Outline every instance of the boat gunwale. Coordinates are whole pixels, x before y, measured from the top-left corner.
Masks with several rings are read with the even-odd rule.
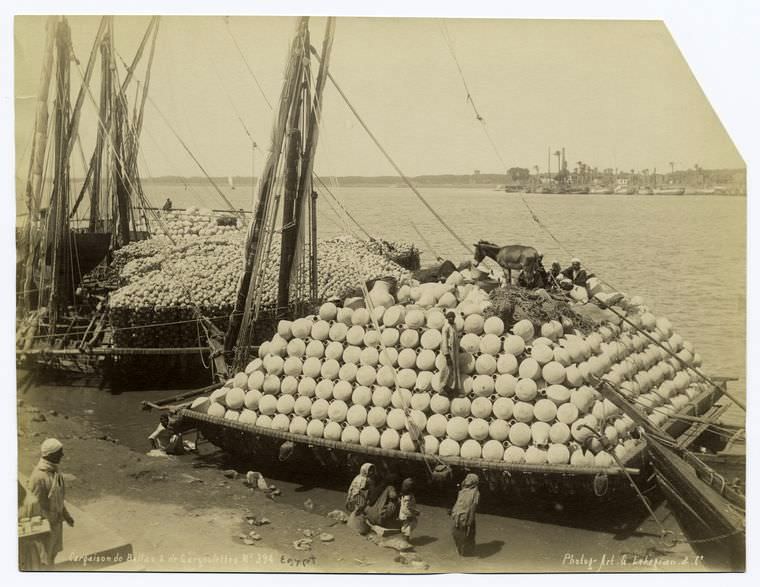
[[[444,457],[422,453],[362,446],[360,445],[266,428],[221,417],[211,416],[182,406],[175,413],[182,419],[187,419],[261,436],[289,441],[308,446],[317,446],[352,453],[356,453],[411,461],[441,463],[467,469],[495,470],[506,472],[589,476],[603,474],[617,476],[626,474],[637,475],[641,472],[639,468],[633,468],[626,466],[642,455],[648,447],[645,439],[639,439],[636,448],[631,451],[621,463],[625,467],[591,467],[571,465],[542,465],[523,463],[517,464],[480,458],[474,459],[459,457]],[[718,394],[717,389],[707,389],[674,415],[691,415],[697,413],[700,405],[706,400]],[[669,433],[679,422],[673,418],[664,430]],[[716,397],[710,406],[718,402]]]
[[[621,475],[625,472],[638,475],[639,469],[626,467],[624,471],[617,467],[585,467],[570,465],[541,465],[524,463],[516,464],[480,458],[446,457],[424,453],[365,446],[322,438],[302,435],[240,422],[197,412],[187,408],[181,408],[177,413],[180,417],[238,430],[262,436],[290,441],[309,446],[317,446],[344,451],[397,459],[417,461],[421,462],[426,461],[436,464],[441,463],[468,469],[487,469],[511,472],[596,475],[600,474]],[[630,456],[637,456],[635,450]],[[645,443],[641,441],[642,448]]]

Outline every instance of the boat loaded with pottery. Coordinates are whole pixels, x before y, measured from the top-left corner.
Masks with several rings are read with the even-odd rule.
[[[556,302],[546,304],[565,312],[543,323],[523,318],[512,323],[493,301],[511,289],[496,289],[489,294],[457,271],[443,283],[403,283],[393,296],[384,281],[377,281],[367,297],[345,300],[342,307],[325,302],[316,314],[280,322],[273,338],[260,346],[257,358],[208,396],[199,397],[179,413],[197,426],[209,440],[244,456],[277,456],[283,442],[293,442],[298,448],[290,458],[349,468],[361,459],[376,458],[392,468],[424,470],[439,465],[483,472],[492,485],[502,490],[568,490],[568,485],[590,495],[600,476],[609,476],[609,494],[630,488],[620,464],[639,476],[644,443],[636,433],[636,423],[599,392],[602,377],[645,411],[652,424],[676,437],[688,426],[678,415],[697,416],[708,410],[720,394],[689,369],[700,365],[700,356],[674,331],[666,318],[655,319],[639,299],[622,298],[617,309],[642,332],[608,312],[599,312],[595,322],[577,314],[575,326],[570,308]],[[448,310],[456,313],[456,328],[460,333],[461,388],[450,398],[440,378],[445,359],[440,348],[442,327]],[[659,344],[678,354],[671,357]]]
[[[165,236],[138,242],[130,198],[143,201],[136,164],[124,172],[114,193],[102,194],[95,171],[90,185],[91,233],[104,222],[95,212],[115,207],[123,212],[110,219],[114,260],[98,281],[106,296],[88,322],[80,311],[64,315],[83,275],[69,280],[64,262],[72,252],[68,190],[55,189],[51,196],[51,222],[39,218],[40,187],[31,181],[29,239],[24,267],[25,313],[19,331],[19,357],[107,356],[106,350],[137,356],[136,369],[155,375],[144,363],[145,356],[207,349],[218,384],[152,405],[175,411],[180,429],[196,428],[213,443],[245,458],[354,473],[363,461],[428,480],[454,483],[467,471],[479,471],[490,490],[499,493],[605,500],[638,491],[651,480],[652,466],[666,495],[686,497],[686,508],[698,521],[711,520],[703,537],[743,537],[743,521],[724,509],[726,500],[743,512],[743,498],[703,464],[684,471],[689,445],[718,419],[722,396],[732,399],[725,382],[702,374],[700,356],[663,317],[655,317],[640,298],[615,291],[596,280],[587,287],[592,303],[578,304],[563,294],[531,291],[485,277],[479,269],[450,263],[414,273],[420,258],[416,248],[368,238],[318,241],[314,166],[324,88],[328,80],[412,193],[471,258],[472,250],[414,186],[368,128],[328,70],[336,20],[328,17],[320,52],[312,45],[307,18],[299,18],[289,54],[267,160],[250,222],[236,209],[220,216],[195,209],[152,217]],[[442,378],[446,359],[441,348],[446,312],[455,312],[460,380],[450,389]],[[59,107],[56,144],[74,145],[78,117]],[[50,29],[49,46],[68,56],[68,26],[62,18]],[[122,145],[104,134],[92,159],[104,155],[106,142],[123,150],[121,159],[136,160],[138,144]],[[56,153],[56,186],[68,186],[70,148]],[[110,20],[104,18],[96,45],[111,49]],[[67,91],[69,59],[58,59],[57,76]],[[158,20],[152,20],[134,62],[157,30]],[[495,274],[498,262],[485,258],[481,265]],[[45,246],[47,230],[62,237]],[[110,336],[111,349],[96,347]],[[704,481],[704,488],[688,476],[693,473]],[[129,126],[140,130],[140,114]],[[41,294],[30,296],[37,279]],[[33,172],[45,157],[33,158]]]
[[[367,266],[357,266],[350,292],[330,301],[314,293],[322,261],[307,262],[309,233],[299,221],[298,211],[307,212],[312,151],[291,149],[293,137],[302,133],[304,144],[315,146],[319,107],[302,116],[309,103],[292,92],[310,66],[303,56],[308,19],[302,19],[291,49],[272,146],[248,238],[236,305],[224,340],[229,369],[219,369],[222,380],[215,386],[149,405],[174,411],[178,430],[195,429],[214,444],[244,460],[302,471],[332,471],[347,477],[368,460],[384,471],[450,486],[469,471],[479,472],[488,491],[515,499],[526,495],[559,503],[579,498],[584,506],[638,498],[650,509],[643,492],[656,480],[677,507],[698,523],[701,540],[724,541],[736,568],[743,563],[743,498],[688,450],[701,431],[713,426],[725,406],[717,400],[730,396],[724,379],[709,379],[700,369],[701,355],[675,331],[667,317],[655,317],[641,298],[614,291],[597,279],[587,284],[592,303],[578,303],[560,292],[533,291],[492,279],[499,267],[494,259],[456,269],[451,262],[430,269],[386,276]],[[292,227],[281,235],[276,299],[282,311],[274,334],[253,350],[255,324],[267,279],[262,250],[275,232],[273,216],[279,202],[272,189],[281,155],[285,157],[285,196],[282,225]],[[446,357],[441,347],[447,311],[455,313],[460,381],[451,387],[443,380]],[[327,70],[333,23],[329,19],[313,99],[319,105],[324,80],[328,78],[373,140],[380,145]],[[472,251],[415,188],[384,149],[380,150],[412,192],[471,257]],[[310,282],[311,304],[298,304]]]

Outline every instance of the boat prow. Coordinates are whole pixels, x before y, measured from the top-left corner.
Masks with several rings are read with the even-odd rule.
[[[112,232],[74,232],[72,234],[77,255],[78,271],[81,276],[85,275],[91,271],[96,267],[105,259],[110,247]]]

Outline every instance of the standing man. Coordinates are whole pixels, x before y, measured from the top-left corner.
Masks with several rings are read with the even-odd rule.
[[[444,393],[450,397],[455,396],[460,388],[459,363],[459,341],[455,321],[456,315],[452,310],[446,313],[447,322],[443,326],[441,330],[441,349],[446,361],[446,365],[441,371],[440,375]]]
[[[573,258],[571,262],[571,266],[562,271],[562,275],[571,281],[573,285],[585,287],[588,276],[585,270],[581,266],[581,261],[577,258]]]
[[[472,556],[475,545],[476,527],[476,512],[478,507],[480,494],[478,489],[479,477],[475,474],[470,473],[465,477],[455,503],[450,512],[450,516],[452,520],[452,533],[458,554],[462,556]]]
[[[65,489],[63,477],[59,471],[59,464],[63,457],[63,446],[57,439],[49,438],[41,444],[41,457],[30,477],[28,483],[28,492],[24,505],[25,515],[31,517],[40,515],[49,521],[50,533],[46,541],[40,545],[39,554],[41,564],[45,567],[52,567],[56,556],[63,548],[63,522],[65,521],[70,527],[74,527],[74,520],[65,507]]]

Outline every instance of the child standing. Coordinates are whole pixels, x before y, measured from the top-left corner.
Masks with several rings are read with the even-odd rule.
[[[413,479],[407,478],[402,482],[401,491],[401,495],[399,513],[399,519],[402,521],[401,532],[407,541],[411,542],[411,535],[417,525],[417,521],[420,514],[416,507],[416,501],[412,492],[413,486]]]

